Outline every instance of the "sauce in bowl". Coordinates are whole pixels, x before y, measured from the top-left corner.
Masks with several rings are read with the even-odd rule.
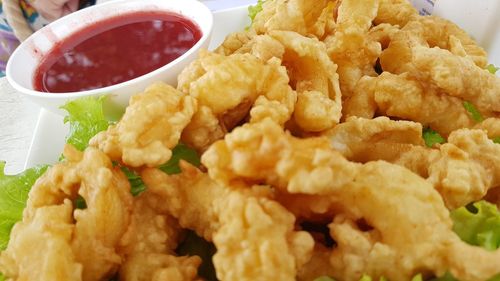
[[[52,93],[62,93],[83,91],[106,87],[127,81],[151,72],[167,64],[184,54],[200,40],[202,33],[197,25],[190,20],[178,14],[162,12],[134,12],[97,22],[71,35],[54,46],[44,57],[35,71],[33,82],[35,90]]]

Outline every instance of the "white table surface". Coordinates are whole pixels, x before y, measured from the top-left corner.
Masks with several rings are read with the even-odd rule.
[[[0,160],[7,161],[6,173],[16,173],[23,170],[24,165],[34,131],[40,109],[37,105],[27,100],[13,89],[8,83],[6,78],[0,78]]]

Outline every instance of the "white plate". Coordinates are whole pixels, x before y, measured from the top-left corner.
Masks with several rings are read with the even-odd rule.
[[[65,141],[65,137],[68,131],[68,127],[64,125],[62,117],[42,109],[36,126],[35,131],[25,164],[25,169],[40,164],[49,164],[57,162],[63,148]],[[250,23],[247,14],[247,6],[236,8],[218,11],[214,12],[214,34],[209,48],[213,48],[217,46],[222,42],[226,35],[234,31],[241,30]],[[474,17],[480,17],[484,19],[489,19],[489,36],[477,36],[479,41],[483,42],[484,46],[490,51],[490,62],[500,66],[500,48],[496,47],[500,44],[500,25],[497,17],[492,18],[491,15],[497,14],[496,11],[500,12],[500,4],[496,6],[496,0],[489,0],[490,6],[472,4],[477,7],[468,11],[474,11]],[[461,9],[447,10],[441,9],[444,7],[436,7],[435,13],[454,20],[461,19],[457,13],[464,10],[464,5]],[[457,22],[463,28],[471,32],[478,30],[474,25],[479,21],[472,21],[469,16]],[[222,0],[217,2],[221,4]],[[472,2],[468,2],[470,6]]]

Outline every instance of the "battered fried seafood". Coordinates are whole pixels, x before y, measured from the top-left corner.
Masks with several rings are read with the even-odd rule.
[[[128,281],[202,280],[205,276],[206,254],[177,257],[176,252],[184,252],[188,239],[179,246],[185,230],[192,230],[217,247],[212,259],[217,277],[220,281],[247,280],[314,280],[323,275],[342,281],[359,281],[364,274],[375,280],[410,281],[418,273],[424,281],[450,273],[459,281],[484,281],[500,274],[499,214],[492,205],[485,205],[491,214],[478,216],[482,199],[500,204],[500,79],[486,70],[487,55],[472,38],[451,22],[433,16],[421,17],[407,0],[265,0],[249,29],[229,35],[215,52],[205,51],[179,75],[177,90],[159,82],[133,98],[121,121],[91,139],[91,147],[82,153],[68,146],[64,153],[66,160],[50,169],[32,188],[22,220],[14,226],[7,249],[0,254],[0,272],[10,281],[65,280],[86,281],[118,279]],[[135,198],[130,194],[130,184],[119,166],[138,173],[148,188]],[[179,160],[190,152],[190,163],[194,156],[189,147],[203,153],[199,169]],[[0,170],[0,204],[4,204],[2,183],[6,177]],[[0,246],[2,238],[3,209],[0,213]],[[133,187],[141,178],[129,175]],[[99,116],[94,119],[106,126],[108,121]],[[182,149],[173,150],[180,140]],[[170,159],[169,164],[156,168]],[[167,175],[164,171],[180,173]]]
[[[67,161],[56,165],[47,171],[36,183],[30,192],[26,208],[23,215],[23,220],[14,226],[8,248],[0,255],[0,270],[10,280],[66,280],[81,280],[85,281],[106,280],[114,276],[121,262],[121,258],[116,250],[130,222],[132,207],[132,197],[128,180],[118,167],[114,167],[106,155],[95,148],[88,148],[83,154],[70,146],[66,146],[64,153]],[[79,195],[85,200],[86,209],[75,209],[74,203]]]
[[[383,70],[398,74],[407,73],[412,77],[427,84],[441,93],[470,102],[477,106],[483,113],[496,112],[500,111],[500,78],[484,70],[487,64],[486,53],[465,32],[449,21],[435,17],[420,17],[419,19],[408,23],[400,32],[394,35],[388,48],[384,50],[380,57],[380,62]]]
[[[153,193],[149,191],[145,191],[134,199],[134,207],[132,215],[132,221],[129,228],[123,238],[120,254],[124,257],[124,261],[120,269],[120,280],[129,281],[161,281],[165,280],[184,281],[195,280],[197,277],[197,268],[201,262],[200,258],[196,256],[190,257],[176,257],[174,251],[178,244],[181,229],[177,222],[169,213],[162,200]]]
[[[288,74],[291,80],[290,82],[298,93],[298,97],[294,113],[294,120],[302,130],[310,132],[317,132],[332,128],[336,124],[340,121],[341,113],[341,94],[339,86],[339,77],[336,72],[337,66],[329,59],[324,44],[317,40],[304,37],[293,32],[281,31],[275,31],[269,33],[271,37],[275,39],[282,44],[284,48],[284,52],[282,60],[287,69]]]
[[[179,219],[181,226],[192,229],[207,239],[213,241],[218,250],[213,258],[218,280],[294,280],[298,269],[309,260],[313,246],[313,240],[308,233],[301,231],[294,231],[294,216],[278,203],[266,198],[267,191],[262,195],[257,186],[254,190],[235,190],[215,182],[195,168],[184,162],[181,175],[169,176],[157,169],[146,169],[142,174],[144,180],[149,189],[163,199],[165,205],[175,217]]]
[[[331,128],[340,121],[341,113],[341,94],[339,86],[339,77],[336,72],[337,67],[329,58],[324,44],[317,39],[305,37],[295,32],[274,30],[265,35],[254,36],[251,40],[241,46],[233,53],[250,53],[265,62],[274,57],[279,59],[286,68],[292,88],[297,91],[297,102],[294,109],[293,119],[300,129],[306,132],[320,132]],[[226,44],[232,46],[233,37],[229,36],[226,40]],[[229,54],[229,50],[225,47],[223,53]]]
[[[422,138],[422,126],[418,123],[407,121],[393,121],[386,117],[378,117],[374,119],[369,119],[352,117],[330,130],[321,135],[329,137],[332,147],[343,154],[343,156],[352,161],[360,162],[364,162],[381,159],[387,160],[396,158],[402,153],[414,145],[419,146],[423,146],[424,142]]]
[[[335,277],[344,280],[359,280],[363,272],[377,279],[383,276],[391,280],[410,280],[417,272],[441,276],[447,269],[460,280],[469,281],[485,280],[500,272],[500,250],[492,252],[465,244],[452,230],[451,220],[439,193],[424,179],[402,167],[381,161],[357,164],[348,161],[335,151],[325,146],[326,139],[299,139],[293,138],[270,120],[265,120],[261,123],[244,125],[226,136],[224,141],[217,142],[203,155],[202,162],[207,166],[212,177],[222,182],[264,182],[286,192],[328,196],[334,203],[343,207],[343,214],[335,217],[330,225],[330,233],[337,245],[331,252],[330,261]],[[374,229],[365,232],[356,224],[362,219]]]
[[[150,86],[142,93],[132,97],[124,115],[118,124],[110,126],[107,131],[99,133],[89,143],[103,151],[113,160],[120,161],[129,166],[135,167],[146,166],[155,167],[167,162],[172,154],[171,149],[178,143],[183,129],[187,126],[197,109],[197,104],[196,100],[163,83],[157,83]]]
[[[376,76],[374,66],[382,50],[379,42],[368,40],[371,39],[367,35],[377,14],[379,4],[379,0],[368,0],[364,1],[354,0],[342,0],[338,11],[337,24],[334,33],[329,35],[325,40],[330,58],[339,66],[338,71],[340,78],[340,87],[344,96],[351,96],[355,86],[361,77],[366,75],[371,76]]]
[[[383,160],[404,166],[429,181],[442,196],[447,206],[451,210],[479,200],[485,196],[490,189],[499,186],[500,166],[496,163],[500,161],[500,146],[489,139],[485,130],[460,129],[451,133],[447,143],[433,149],[424,147],[421,135],[422,129],[418,123],[403,121],[393,121],[383,117],[373,119],[351,118],[324,134],[331,140],[332,147],[339,151],[350,160],[361,162]],[[484,126],[492,127],[496,119],[488,119]]]
[[[378,25],[383,23],[387,23],[392,25],[396,25],[400,27],[404,27],[408,21],[418,18],[418,13],[416,9],[411,5],[409,1],[405,0],[380,0],[380,4],[376,18],[374,19],[374,23]]]
[[[462,128],[471,128],[476,124],[471,115],[464,107],[461,99],[443,94],[431,88],[428,88],[406,74],[397,75],[386,72],[377,77],[363,77],[357,84],[354,95],[344,103],[344,113],[346,117],[354,116],[372,119],[377,113],[385,116],[414,121],[420,123],[425,127],[430,127],[444,136],[446,136],[453,131]]]
[[[447,206],[451,209],[457,208],[472,202],[478,201],[486,195],[489,189],[500,186],[500,145],[495,143],[489,139],[485,131],[477,130],[462,129],[451,133],[448,139],[448,143],[444,144],[439,147],[439,152],[436,150],[416,148],[400,155],[399,159],[395,160],[394,162],[409,168],[421,166],[428,167],[422,171],[415,170],[413,171],[427,178],[430,183],[440,192]]]
[[[293,31],[308,37],[313,36],[320,39],[334,28],[335,23],[334,16],[337,1],[323,0],[316,1],[300,0],[276,0],[272,1],[266,1],[263,5],[263,10],[257,14],[251,27],[259,34],[267,33],[274,30]]]
[[[257,122],[267,117],[271,117],[282,125],[289,120],[292,114],[296,100],[296,94],[288,84],[289,80],[285,68],[281,66],[279,59],[272,59],[264,63],[255,56],[248,54],[234,54],[228,57],[212,53],[202,52],[199,59],[195,61],[182,72],[178,79],[178,88],[198,101],[199,111],[194,115],[193,119],[183,132],[182,139],[185,143],[201,151],[205,150],[211,143],[223,137],[225,133],[236,126],[250,114],[250,122]]]

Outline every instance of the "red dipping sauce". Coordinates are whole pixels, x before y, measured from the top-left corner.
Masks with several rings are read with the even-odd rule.
[[[135,12],[100,21],[77,32],[62,41],[46,54],[34,74],[34,89],[40,91],[54,93],[76,92],[100,88],[117,84],[136,78],[159,68],[174,60],[182,55],[198,42],[202,35],[200,28],[190,20],[178,14],[162,12]]]

